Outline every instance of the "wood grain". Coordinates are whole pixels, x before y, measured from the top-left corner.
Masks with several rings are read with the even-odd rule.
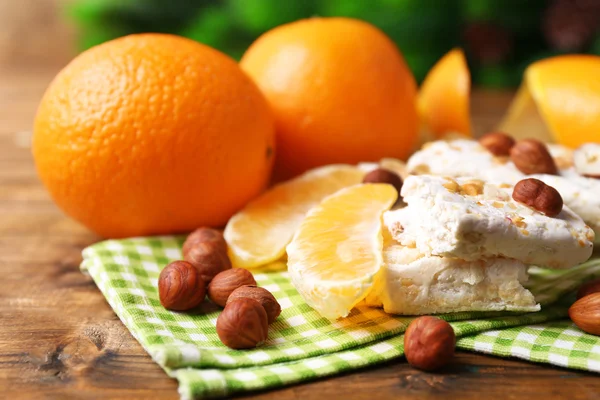
[[[44,69],[36,71],[4,71],[0,77],[0,230],[0,398],[70,399],[178,398],[176,382],[168,377],[149,357],[119,321],[91,280],[79,272],[82,248],[100,239],[66,217],[56,208],[37,179],[28,144],[31,125],[37,103],[56,69]],[[408,399],[443,399],[457,397],[465,400],[485,398],[572,399],[593,399],[600,393],[600,378],[590,374],[461,352],[452,366],[438,374],[423,373],[412,369],[401,360],[338,377],[248,396],[258,399]],[[510,93],[488,93],[475,93],[474,107],[476,131],[486,131],[494,126],[511,97]]]
[[[25,64],[34,65],[61,65],[74,54],[75,44],[75,28],[67,21],[65,7],[71,0],[0,0],[0,66],[21,66]]]

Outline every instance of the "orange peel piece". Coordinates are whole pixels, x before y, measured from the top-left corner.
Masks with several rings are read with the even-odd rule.
[[[421,122],[428,134],[437,139],[443,138],[448,133],[458,133],[471,137],[471,124],[469,111],[470,101],[470,74],[463,51],[459,49],[453,49],[441,58],[428,73],[419,91],[417,102]]]
[[[600,57],[591,55],[564,55],[550,58],[536,62],[530,65],[525,72],[524,80],[499,127],[500,130],[505,131],[518,138],[531,137],[572,147],[576,147],[584,143],[600,141],[600,78]]]

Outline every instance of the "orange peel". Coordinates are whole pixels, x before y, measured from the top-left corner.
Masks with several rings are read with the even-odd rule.
[[[443,56],[432,68],[428,73],[418,93],[417,105],[421,122],[425,129],[426,133],[437,139],[444,137],[448,133],[459,133],[466,136],[471,136],[471,124],[469,111],[470,101],[470,74],[463,51],[457,48],[452,50]]]
[[[569,147],[575,147],[588,142],[600,142],[600,78],[600,57],[591,55],[564,55],[550,58],[533,63],[526,70],[523,82],[511,104],[507,113],[500,125],[499,129],[519,138],[531,137],[550,142],[556,142]]]

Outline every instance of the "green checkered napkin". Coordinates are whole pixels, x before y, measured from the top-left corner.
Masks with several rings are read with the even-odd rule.
[[[403,355],[403,332],[412,318],[391,316],[378,309],[358,307],[345,319],[333,321],[323,318],[306,304],[291,284],[283,263],[275,265],[255,273],[256,283],[272,292],[282,306],[282,315],[270,327],[268,342],[256,349],[241,351],[229,349],[220,343],[214,327],[220,309],[207,302],[192,313],[167,312],[160,304],[157,291],[157,280],[161,269],[170,262],[181,258],[182,237],[153,237],[103,241],[83,250],[82,270],[90,274],[118,316],[155,361],[171,376],[179,380],[179,391],[183,399],[222,396],[238,392],[276,387],[309,380],[383,362]],[[580,332],[567,318],[567,309],[573,298],[569,296],[580,283],[600,275],[600,259],[595,259],[569,271],[550,271],[535,268],[531,270],[530,289],[544,306],[541,312],[533,313],[464,312],[442,316],[452,323],[457,335],[459,348],[503,356],[510,356],[572,368],[600,372],[600,338]]]

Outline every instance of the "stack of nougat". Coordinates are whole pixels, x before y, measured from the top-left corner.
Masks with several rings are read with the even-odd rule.
[[[560,146],[549,147],[558,167],[559,175],[525,175],[506,157],[496,157],[477,142],[470,140],[434,141],[412,156],[407,165],[408,172],[412,174],[406,178],[402,189],[403,207],[384,213],[384,266],[378,275],[373,289],[366,299],[368,305],[382,307],[388,313],[410,315],[473,311],[535,311],[540,309],[533,295],[523,285],[528,279],[527,271],[530,266],[559,269],[570,268],[584,262],[591,256],[595,239],[594,229],[600,233],[600,181],[586,175],[576,166],[577,154]],[[535,177],[556,188],[562,196],[565,204],[559,215],[550,216],[512,199],[513,185],[527,177]],[[595,162],[594,157],[585,157],[586,162]],[[595,154],[596,148],[586,150]]]

